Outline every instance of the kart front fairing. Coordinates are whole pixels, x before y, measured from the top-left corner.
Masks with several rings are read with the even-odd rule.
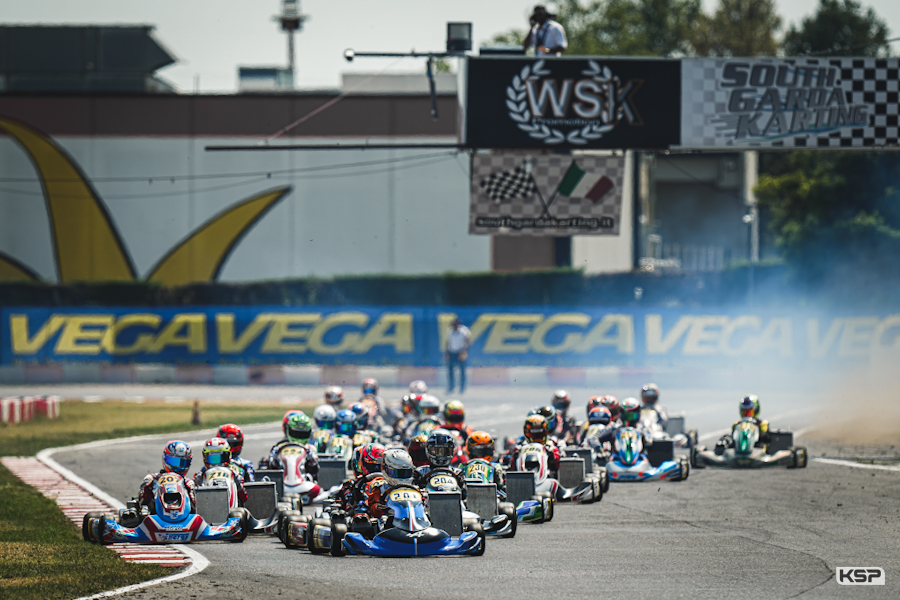
[[[698,462],[702,461],[702,466],[709,466],[740,469],[747,469],[773,467],[788,467],[794,465],[794,454],[789,450],[781,450],[771,454],[767,454],[764,448],[755,448],[749,453],[740,453],[729,447],[720,456],[709,450],[702,450],[697,453]]]
[[[676,477],[681,473],[681,468],[678,462],[673,460],[665,461],[656,467],[652,466],[645,455],[641,454],[639,459],[630,465],[625,465],[617,455],[613,455],[612,459],[608,461],[606,467],[611,481],[641,481],[664,480]]]
[[[102,536],[97,534],[96,539],[102,538],[103,543],[119,543],[156,544],[185,543],[201,541],[228,541],[241,538],[243,534],[241,517],[231,517],[222,525],[209,525],[203,518],[196,514],[191,514],[179,522],[168,522],[155,515],[146,516],[140,525],[134,528],[127,528],[110,519],[103,519],[103,529]],[[100,519],[93,519],[90,527],[98,528]]]

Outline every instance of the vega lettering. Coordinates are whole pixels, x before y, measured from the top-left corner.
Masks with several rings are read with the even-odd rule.
[[[122,315],[102,314],[53,314],[42,323],[36,323],[25,314],[11,314],[9,318],[10,337],[13,354],[21,357],[33,356],[47,349],[60,356],[110,356],[157,355],[167,350],[178,349],[193,355],[207,354],[209,348],[207,315],[202,313],[177,313],[169,319],[150,313],[134,313]],[[411,353],[414,347],[412,315],[405,313],[384,313],[374,320],[364,313],[349,311],[323,315],[319,313],[260,313],[241,329],[233,313],[214,314],[215,328],[214,348],[222,355],[237,355],[246,352],[252,344],[259,343],[261,354],[308,353],[326,355],[367,353],[375,346],[388,346],[398,353]]]

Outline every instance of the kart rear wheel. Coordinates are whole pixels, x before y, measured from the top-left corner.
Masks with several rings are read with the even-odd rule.
[[[687,479],[689,475],[690,471],[690,463],[688,459],[684,458],[679,458],[679,476],[672,481],[683,481]]]
[[[284,525],[288,517],[295,516],[301,516],[302,513],[300,511],[292,510],[288,510],[282,512],[278,519],[278,530],[277,534],[279,538],[283,543],[285,542],[284,535]]]
[[[696,469],[702,468],[705,466],[700,463],[698,455],[702,448],[703,447],[693,446],[690,450],[690,466]]]
[[[306,531],[306,538],[307,548],[311,553],[318,554],[322,554],[328,552],[330,548],[317,546],[315,542],[315,532],[318,527],[331,527],[331,523],[330,519],[318,518],[310,521]]]
[[[96,519],[104,515],[102,512],[90,512],[85,514],[83,518],[82,531],[82,535],[84,540],[92,543],[96,543],[96,541],[91,534],[90,521],[92,519]]]
[[[692,429],[685,432],[688,441],[687,444],[690,449],[698,445],[699,440],[698,437],[698,433],[696,429]]]
[[[598,476],[600,477],[602,491],[604,494],[608,493],[610,484],[608,471],[603,469]]]
[[[514,538],[516,533],[518,520],[515,505],[507,502],[504,502],[499,504],[499,513],[507,516],[510,523],[510,532],[502,537],[510,538]]]
[[[348,532],[347,525],[343,523],[331,522],[331,547],[330,549],[332,556],[341,557],[346,555],[346,551],[342,543],[343,538]]]
[[[306,516],[296,515],[289,515],[282,520],[279,526],[281,528],[280,533],[282,541],[286,548],[291,549],[298,547],[292,540],[288,538],[287,533],[288,528],[291,527],[291,523],[308,523],[310,519]]]
[[[484,555],[486,547],[486,536],[483,528],[480,523],[474,523],[466,526],[466,531],[471,531],[477,533],[480,541],[479,549],[471,556],[480,556]]]
[[[105,526],[106,521],[113,521],[115,524],[115,520],[113,516],[107,513],[101,513],[98,518],[98,522],[97,529],[99,536],[98,543],[102,545],[107,545],[111,543],[104,540],[104,536],[106,525]]]

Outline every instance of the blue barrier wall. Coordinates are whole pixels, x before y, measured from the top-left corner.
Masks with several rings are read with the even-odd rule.
[[[900,314],[878,313],[807,314],[710,309],[665,309],[626,307],[584,308],[536,307],[328,307],[270,307],[132,308],[7,308],[0,311],[0,364],[76,362],[219,364],[271,364],[290,363],[436,366],[442,362],[442,338],[454,316],[459,316],[472,332],[471,366],[614,366],[713,364],[812,364],[868,360],[872,354],[900,347]]]

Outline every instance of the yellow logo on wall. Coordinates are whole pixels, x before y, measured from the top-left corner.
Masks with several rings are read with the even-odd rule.
[[[50,219],[56,267],[60,284],[81,281],[134,281],[138,279],[131,259],[105,205],[75,161],[47,135],[17,120],[0,117],[0,130],[10,135],[26,152],[38,171]],[[216,280],[228,257],[245,233],[291,190],[291,186],[281,186],[259,193],[228,208],[197,228],[156,263],[146,279],[168,287]],[[14,258],[0,253],[0,281],[38,281],[39,277],[34,271]]]

